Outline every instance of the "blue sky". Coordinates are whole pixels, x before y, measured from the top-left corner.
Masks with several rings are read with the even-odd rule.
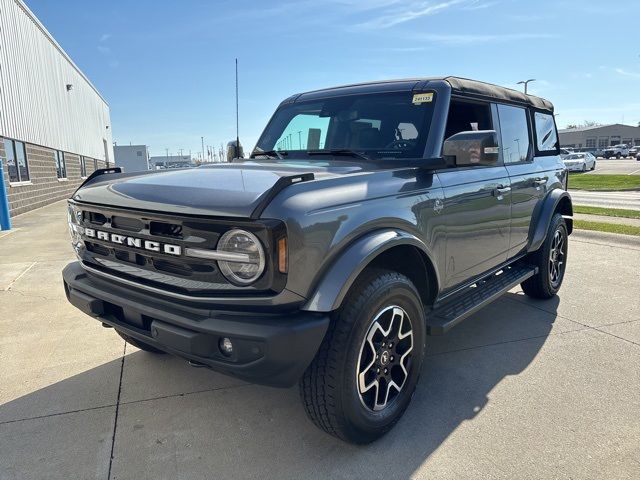
[[[591,0],[306,0],[283,2],[232,0],[134,1],[26,0],[29,6],[110,103],[114,140],[120,144],[147,143],[153,155],[200,150],[200,137],[204,135],[206,144],[217,146],[235,137],[234,57],[240,58],[240,136],[245,149],[252,148],[267,120],[281,100],[296,92],[359,81],[422,76],[459,75],[517,88],[516,81],[536,77],[529,90],[554,102],[559,126],[591,119],[604,123],[622,122],[635,125],[640,121],[640,2],[636,0],[597,1]]]

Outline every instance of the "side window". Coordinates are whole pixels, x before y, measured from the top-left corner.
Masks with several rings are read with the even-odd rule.
[[[529,134],[529,129],[526,109],[518,107],[503,105],[498,105],[498,113],[500,121],[503,160],[505,164],[515,163],[527,161],[530,157],[531,144]]]
[[[445,139],[446,139],[457,133],[475,130],[488,130],[492,129],[491,114],[490,104],[460,101],[453,99],[450,104],[445,133]]]
[[[553,115],[537,112],[535,112],[534,119],[536,134],[537,149],[541,152],[557,152],[558,139]],[[596,140],[595,137],[587,139],[586,146],[589,147],[595,147]]]

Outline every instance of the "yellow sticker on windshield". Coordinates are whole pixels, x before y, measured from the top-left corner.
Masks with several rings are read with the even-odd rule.
[[[415,104],[427,103],[432,102],[433,98],[433,92],[428,92],[430,93],[426,93],[414,94],[413,97],[412,103]]]

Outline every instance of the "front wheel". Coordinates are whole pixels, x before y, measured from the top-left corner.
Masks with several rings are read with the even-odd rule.
[[[541,299],[547,299],[553,297],[559,290],[563,280],[566,268],[568,249],[568,232],[565,221],[561,214],[556,213],[553,217],[548,230],[546,239],[541,247],[536,252],[532,253],[529,260],[532,264],[538,268],[538,273],[526,280],[521,285],[524,293],[531,297]]]
[[[591,171],[594,171],[596,167],[596,163],[595,160],[591,168]]]
[[[409,404],[417,384],[425,350],[425,321],[422,303],[414,285],[407,277],[398,273],[384,270],[367,271],[346,298],[344,306],[335,313],[330,327],[316,357],[300,381],[300,393],[307,415],[318,427],[335,436],[349,442],[362,444],[372,442],[390,430],[400,418]]]

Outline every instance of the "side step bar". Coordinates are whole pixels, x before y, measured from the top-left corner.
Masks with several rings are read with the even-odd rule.
[[[481,280],[458,294],[454,298],[448,299],[440,304],[436,303],[433,310],[428,314],[427,323],[427,335],[442,335],[466,318],[479,310],[525,280],[536,274],[538,270],[537,268],[526,264],[516,264],[507,267],[492,275]]]

